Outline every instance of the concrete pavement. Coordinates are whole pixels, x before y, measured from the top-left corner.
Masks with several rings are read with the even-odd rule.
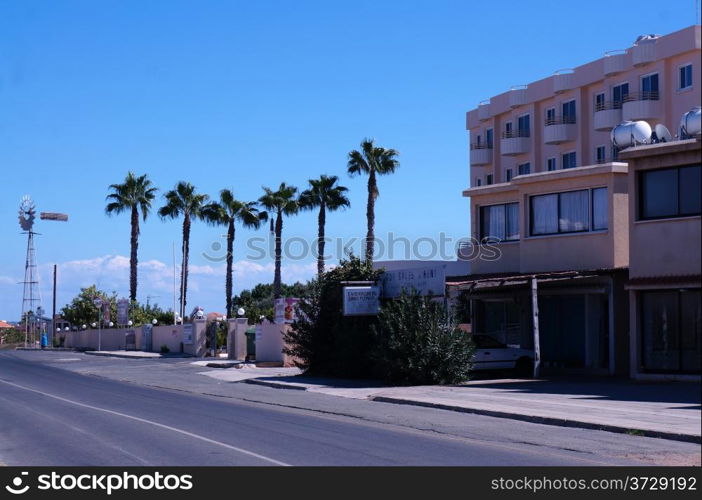
[[[640,383],[618,380],[568,379],[560,378],[536,380],[478,380],[455,386],[388,387],[368,382],[322,379],[278,373],[257,377],[228,372],[219,374],[206,374],[221,379],[239,380],[273,387],[312,391],[342,397],[421,406],[562,426],[588,428],[700,443],[702,417],[700,403],[700,385],[680,383]]]

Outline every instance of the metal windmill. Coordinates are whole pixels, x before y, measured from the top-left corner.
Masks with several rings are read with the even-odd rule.
[[[37,269],[34,241],[34,236],[39,233],[33,232],[33,226],[36,215],[36,209],[35,204],[29,196],[26,195],[22,197],[19,209],[19,221],[23,234],[27,234],[27,248],[23,286],[22,313],[22,318],[25,324],[25,348],[27,345],[27,341],[30,334],[34,335],[36,323],[42,320],[43,312],[41,306],[41,295],[39,285],[39,277]]]

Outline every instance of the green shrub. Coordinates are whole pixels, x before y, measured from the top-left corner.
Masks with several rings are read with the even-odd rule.
[[[375,373],[378,378],[391,383],[410,385],[425,384],[453,384],[468,380],[475,346],[469,336],[459,329],[453,317],[449,315],[443,303],[422,297],[418,293],[414,292],[386,302],[383,306],[378,318],[378,324],[371,327],[374,339],[372,357]]]

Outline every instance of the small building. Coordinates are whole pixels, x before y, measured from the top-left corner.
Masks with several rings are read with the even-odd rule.
[[[633,147],[622,152],[619,157],[628,162],[630,171],[628,179],[630,225],[629,230],[629,279],[626,286],[629,298],[630,348],[630,373],[632,378],[645,379],[675,378],[700,380],[702,358],[702,222],[701,218],[702,154],[699,137],[694,139]]]

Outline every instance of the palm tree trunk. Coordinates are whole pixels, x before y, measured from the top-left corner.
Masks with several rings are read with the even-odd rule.
[[[367,221],[366,252],[365,257],[367,262],[372,263],[374,251],[374,228],[375,216],[374,211],[376,187],[376,180],[375,171],[371,169],[368,181]]]
[[[189,214],[184,215],[183,228],[183,243],[182,247],[183,255],[183,262],[181,276],[181,317],[185,317],[186,312],[187,296],[188,267],[189,255],[189,247],[190,227],[191,223]]]
[[[136,206],[132,206],[131,211],[131,239],[130,241],[131,245],[130,252],[130,301],[135,302],[137,295],[137,272],[138,260],[137,255],[138,247],[139,225],[139,214]]]
[[[324,202],[320,206],[318,218],[318,260],[317,264],[318,270],[318,275],[320,278],[324,271],[324,265],[325,263],[324,258],[325,240],[324,242],[325,234],[325,228],[326,208]]]
[[[226,300],[226,314],[227,318],[232,318],[233,308],[232,300],[233,286],[233,245],[235,237],[235,231],[234,218],[231,218],[229,222],[227,236],[226,274],[225,282]]]
[[[275,228],[275,260],[274,283],[274,298],[280,298],[281,294],[281,271],[282,249],[282,231],[283,225],[282,214],[279,210],[276,215]]]

